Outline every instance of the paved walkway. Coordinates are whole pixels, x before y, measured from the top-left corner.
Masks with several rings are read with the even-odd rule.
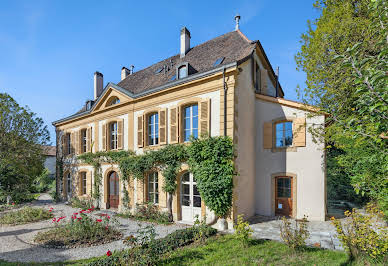
[[[326,249],[339,250],[344,250],[340,242],[336,236],[336,232],[334,227],[329,220],[322,222],[308,222],[308,229],[310,233],[310,238],[306,241],[308,245],[314,246],[318,246]],[[253,237],[259,239],[269,239],[279,241],[281,241],[280,232],[280,227],[281,221],[276,218],[271,217],[259,216],[255,216],[249,220],[251,224],[251,228],[254,230]]]
[[[0,226],[0,259],[16,262],[50,262],[82,259],[87,258],[104,255],[109,250],[113,251],[126,248],[122,240],[120,240],[105,244],[91,247],[67,249],[63,249],[45,248],[33,243],[33,238],[39,231],[46,230],[54,226],[51,220],[48,220],[40,222],[22,225],[12,226]],[[71,215],[79,210],[71,207],[62,203],[54,204],[48,194],[42,194],[37,201],[31,204],[33,206],[48,208],[53,207],[55,217],[66,216],[66,219],[70,219]],[[135,235],[139,227],[139,222],[122,218],[118,218],[119,224],[119,228],[125,237],[132,234]],[[163,237],[172,232],[178,229],[184,228],[186,226],[173,224],[168,226],[160,225],[154,226],[159,237]],[[148,224],[144,222],[140,222],[142,226]]]

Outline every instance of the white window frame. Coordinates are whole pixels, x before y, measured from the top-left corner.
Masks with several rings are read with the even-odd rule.
[[[147,192],[148,202],[158,205],[159,204],[159,196],[158,187],[159,183],[158,176],[158,172],[153,172],[148,175],[148,183],[147,181],[148,190]],[[150,197],[151,193],[153,196],[153,201],[150,201]],[[154,188],[152,192],[150,192],[150,187]],[[158,197],[157,197],[158,199],[156,201],[156,194]]]
[[[275,123],[275,147],[278,148],[283,148],[292,147],[293,143],[293,130],[292,132],[293,125],[293,121],[283,121]],[[286,142],[286,123],[291,123],[291,144],[287,145],[285,144]],[[282,130],[281,128],[282,133],[282,137],[281,138],[283,141],[284,145],[280,146],[278,146],[278,131],[277,126],[281,124],[282,126]]]
[[[152,113],[148,115],[147,123],[148,125],[148,145],[151,146],[158,145],[159,143],[159,115],[157,111],[156,113]],[[153,117],[154,115],[154,123],[151,123],[151,117]],[[152,130],[150,129],[153,129],[153,133],[152,135]]]
[[[199,105],[197,104],[190,104],[192,105],[185,106],[183,109],[183,134],[184,142],[188,142],[189,140],[190,139],[186,139],[186,131],[187,131],[191,132],[189,136],[193,135],[193,132],[196,128],[197,132],[197,136],[198,138],[199,128],[198,130],[199,118]],[[186,118],[189,118],[184,115],[186,115],[186,109],[188,108],[190,109],[190,113],[189,120],[190,118],[190,127],[188,130],[186,127]],[[195,116],[193,114],[193,107],[196,106],[197,106],[197,115]],[[195,129],[193,123],[194,117],[198,117],[197,118],[197,124]]]
[[[87,173],[85,172],[81,172],[81,178],[82,190],[82,194],[85,195],[87,194]]]

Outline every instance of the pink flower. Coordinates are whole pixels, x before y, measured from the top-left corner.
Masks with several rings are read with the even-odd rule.
[[[98,219],[95,221],[99,222],[102,222],[102,219]]]
[[[13,205],[15,205],[14,201],[12,204]]]
[[[78,215],[78,213],[73,213],[73,215]]]
[[[83,218],[79,217],[76,219],[80,220]]]
[[[108,253],[106,253],[108,257],[112,255],[112,253],[109,249],[107,252]]]
[[[106,226],[105,229],[108,230],[108,226]]]
[[[56,222],[56,218],[52,218],[54,219],[51,221]]]
[[[107,219],[110,219],[110,216],[107,216]]]

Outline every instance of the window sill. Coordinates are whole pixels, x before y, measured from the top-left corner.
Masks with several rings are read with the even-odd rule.
[[[297,152],[297,147],[275,147],[277,148],[272,148],[271,151],[274,152]]]

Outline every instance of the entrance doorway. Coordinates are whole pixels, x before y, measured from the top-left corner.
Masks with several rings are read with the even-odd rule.
[[[292,183],[292,177],[276,177],[275,182],[275,215],[286,216],[292,216],[293,197],[292,196],[293,187]]]
[[[118,208],[119,204],[119,178],[117,173],[113,171],[108,175],[108,186],[109,197],[108,195],[109,203],[109,208]]]
[[[192,173],[186,172],[181,176],[181,203],[182,217],[182,221],[188,222],[192,222],[196,219],[196,215],[198,215],[198,219],[201,220],[201,198],[194,178]]]

